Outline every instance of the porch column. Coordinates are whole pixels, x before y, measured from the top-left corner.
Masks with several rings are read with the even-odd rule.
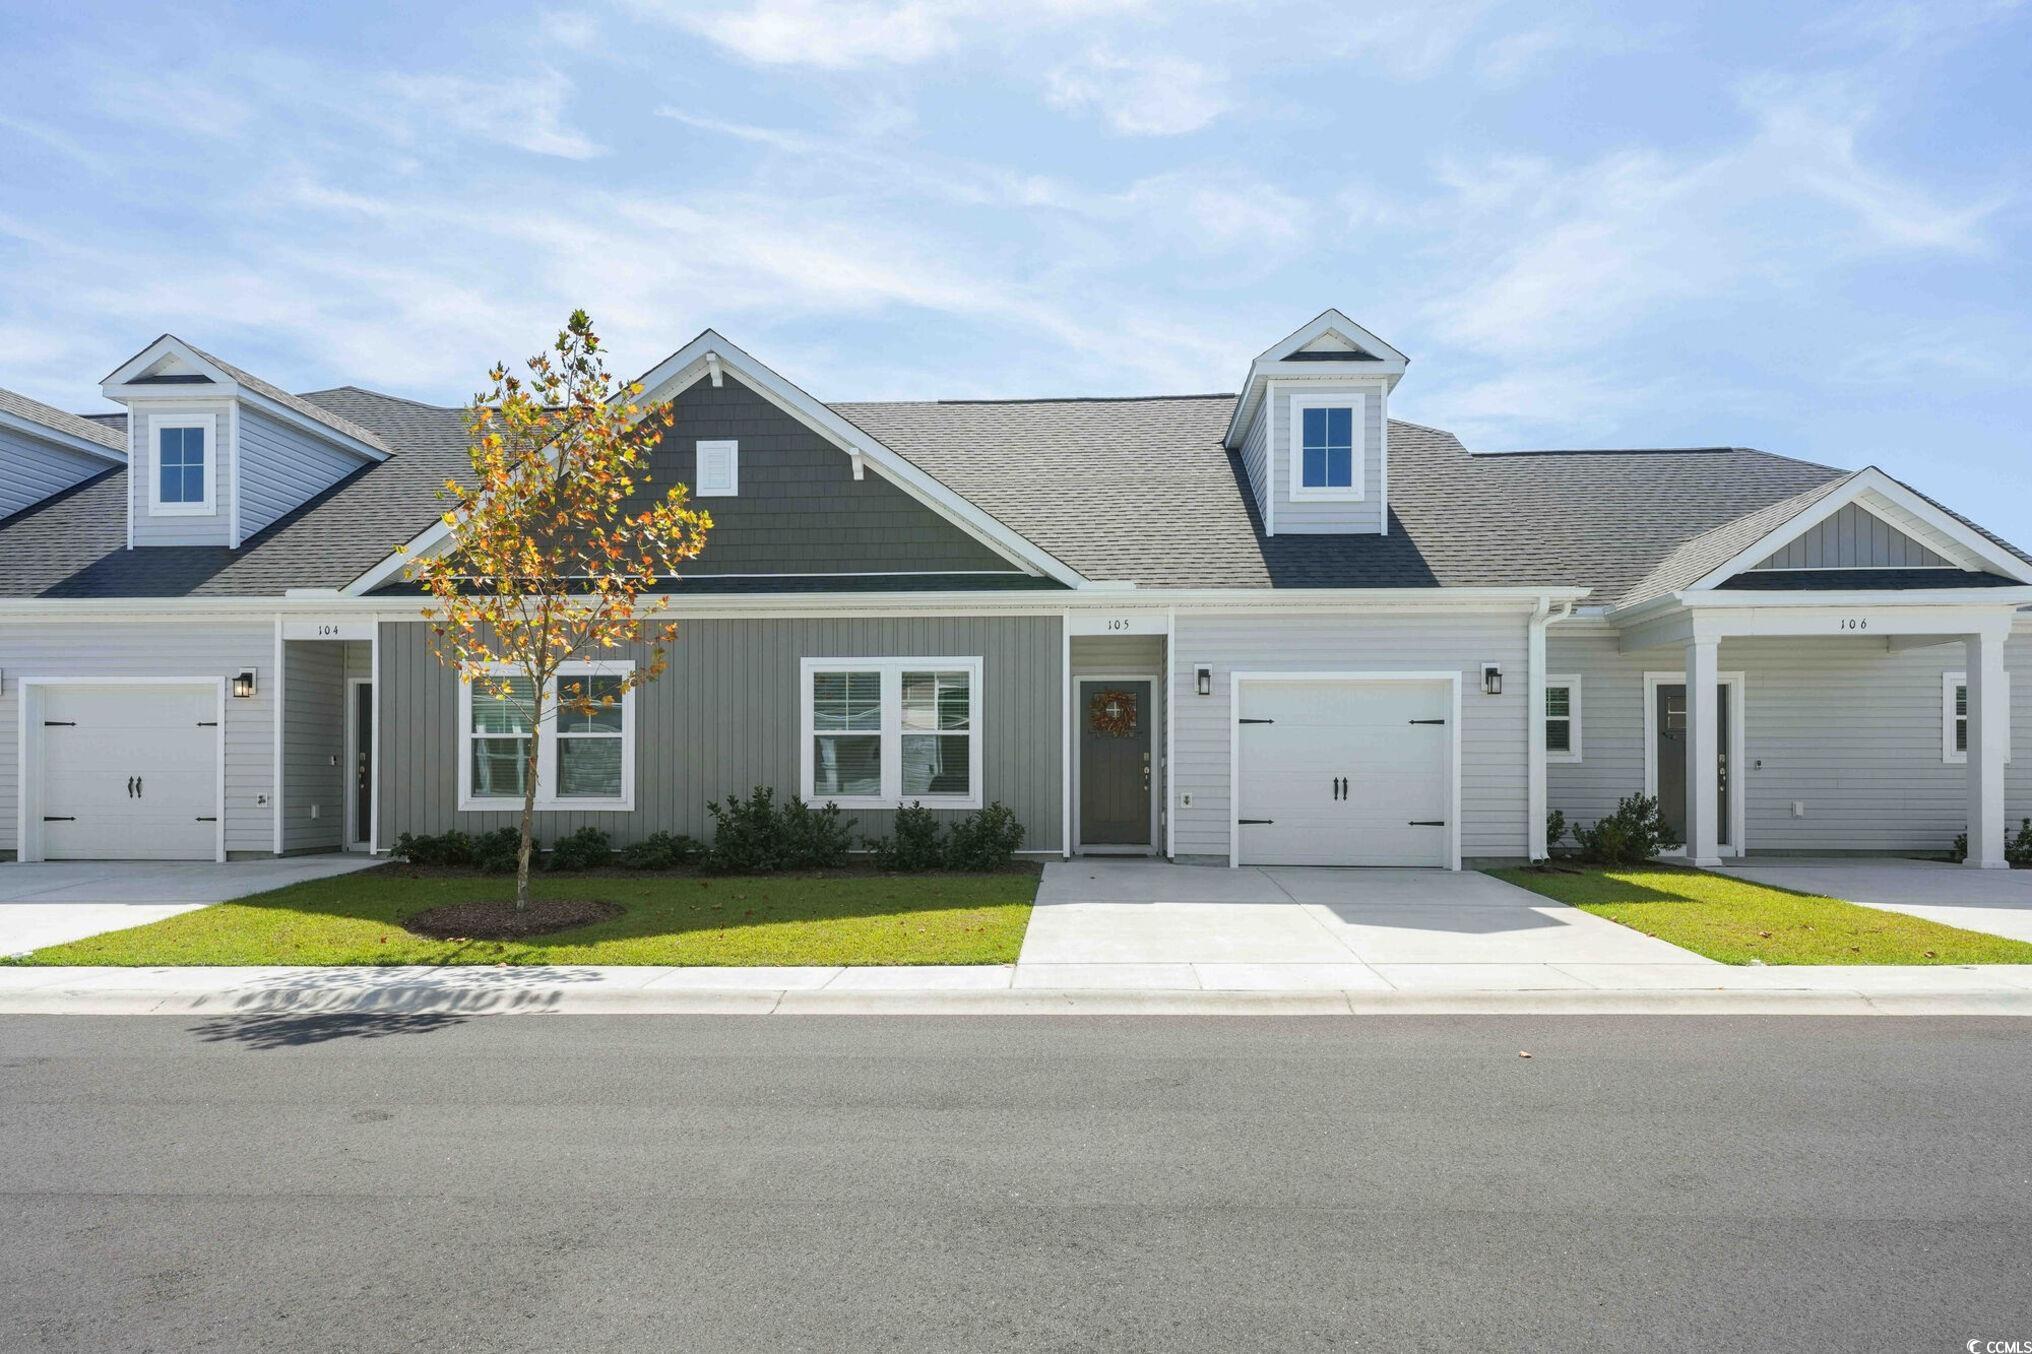
[[[1705,868],[1720,866],[1718,810],[1718,640],[1698,637],[1687,642],[1685,658],[1686,699],[1685,818],[1685,851],[1690,864]]]
[[[1967,751],[1966,770],[1968,849],[1965,865],[1977,869],[2006,869],[2005,849],[2004,762],[2010,736],[2004,661],[2007,627],[1971,634],[1964,640],[1967,693]]]

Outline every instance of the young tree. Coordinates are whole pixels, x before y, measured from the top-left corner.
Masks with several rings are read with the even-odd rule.
[[[416,560],[407,572],[430,593],[431,646],[439,661],[520,715],[527,737],[521,764],[522,807],[515,908],[528,907],[541,729],[562,710],[589,714],[662,673],[676,625],[652,620],[668,601],[643,595],[664,586],[704,548],[710,514],[687,506],[687,487],[676,483],[658,495],[646,491],[650,450],[675,419],[670,403],[644,406],[640,384],[614,386],[590,318],[580,309],[558,335],[551,351],[529,358],[526,379],[498,364],[466,413],[473,483],[447,482],[439,494],[452,504],[442,518],[451,536],[442,551]],[[558,676],[565,663],[600,656],[639,638],[651,644],[645,660],[598,681]]]

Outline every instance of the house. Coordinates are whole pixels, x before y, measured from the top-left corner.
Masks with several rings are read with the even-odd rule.
[[[2012,672],[2031,664],[2032,560],[1994,535],[1876,468],[1849,472],[1742,448],[1474,455],[1448,433],[1388,417],[1407,357],[1331,310],[1264,350],[1233,394],[1117,399],[822,403],[718,333],[706,331],[643,378],[678,414],[655,454],[655,480],[687,482],[718,523],[706,551],[669,591],[681,628],[669,671],[608,714],[535,730],[436,662],[404,559],[442,544],[435,487],[466,470],[461,412],[350,387],[292,395],[169,334],[119,365],[102,388],[125,413],[79,417],[9,395],[0,406],[0,722],[0,847],[23,858],[191,858],[387,847],[402,834],[513,824],[526,739],[540,744],[543,837],[595,824],[623,843],[659,829],[708,835],[707,801],[760,783],[843,806],[865,834],[881,834],[900,801],[957,813],[997,800],[1015,809],[1039,853],[1148,853],[1212,862],[1440,866],[1544,856],[1547,809],[1586,822],[1639,790],[1658,794],[1696,862],[1749,852],[1944,852],[1967,830],[1970,865],[2002,865],[2005,824],[2032,813],[2032,756],[2012,757]],[[593,677],[641,659],[624,650],[586,657]]]

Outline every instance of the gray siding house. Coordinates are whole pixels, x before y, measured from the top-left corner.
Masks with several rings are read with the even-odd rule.
[[[1006,803],[1039,854],[1147,854],[1214,863],[1429,866],[1544,857],[1548,809],[1585,823],[1637,792],[1657,795],[1696,863],[1752,852],[1944,852],[1967,831],[1971,866],[2001,866],[2006,825],[2032,814],[2032,679],[2032,560],[1970,520],[1873,468],[1850,472],[1742,448],[1476,455],[1445,432],[1389,418],[1407,357],[1338,311],[1328,311],[1262,352],[1232,394],[1122,399],[823,403],[712,330],[643,376],[677,416],[653,453],[652,480],[688,484],[717,521],[706,551],[665,592],[680,627],[668,670],[600,721],[532,730],[436,660],[406,561],[445,544],[434,489],[468,469],[461,411],[346,387],[294,395],[166,334],[105,378],[114,413],[79,416],[0,391],[0,853],[26,858],[180,858],[388,848],[400,835],[512,823],[520,752],[536,740],[544,838],[593,824],[625,843],[661,829],[710,836],[709,801],[759,785],[838,805],[873,836],[909,801],[952,815]],[[626,648],[582,656],[587,675],[645,659]]]

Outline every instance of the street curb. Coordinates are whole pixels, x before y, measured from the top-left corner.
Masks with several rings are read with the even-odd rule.
[[[481,982],[409,981],[382,987],[327,991],[248,988],[193,991],[186,986],[131,986],[94,990],[56,985],[0,993],[0,1015],[163,1015],[222,1019],[338,1016],[649,1015],[1155,1015],[1169,1016],[1562,1015],[1827,1015],[2032,1017],[2032,989],[1929,993],[1868,993],[1838,990],[1600,990],[1369,992],[1044,989],[958,990],[834,990],[619,987],[610,989],[557,987],[503,989]]]

